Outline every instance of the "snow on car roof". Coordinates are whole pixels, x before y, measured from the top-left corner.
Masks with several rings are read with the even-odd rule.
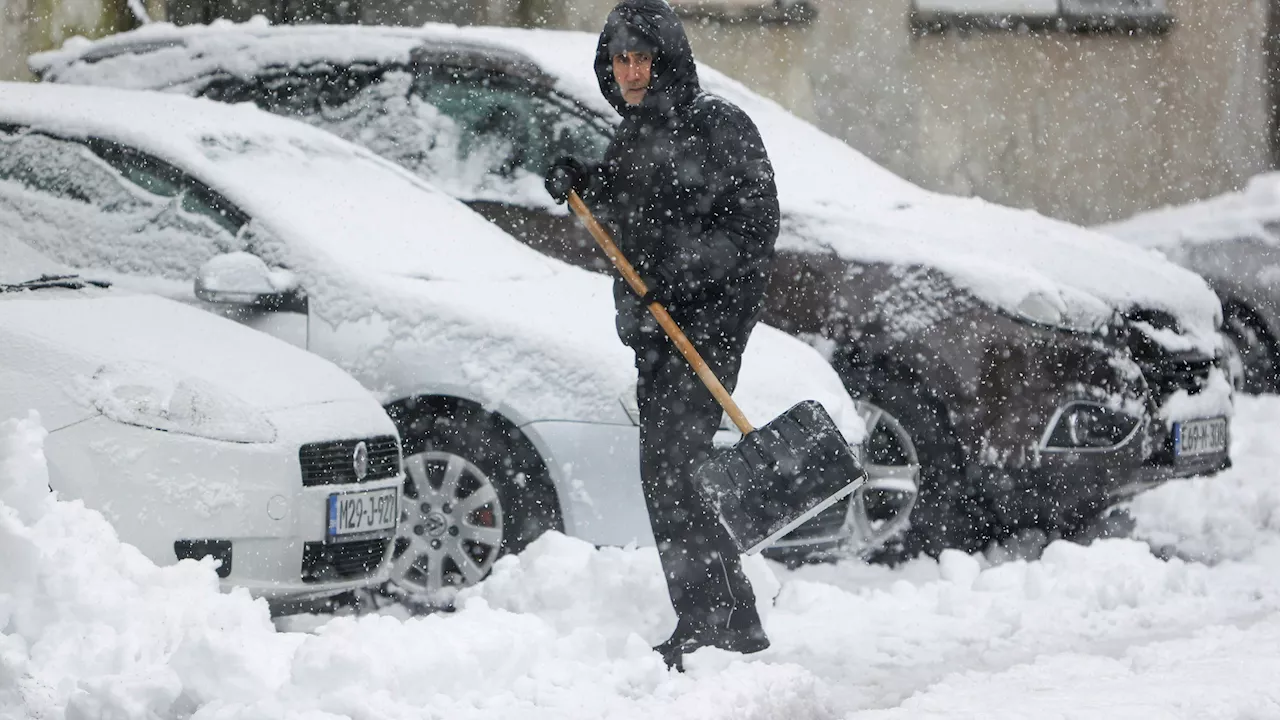
[[[1136,214],[1124,220],[1097,226],[1098,230],[1137,244],[1150,247],[1161,247],[1185,242],[1198,243],[1240,239],[1251,239],[1280,245],[1280,173],[1266,173],[1251,178],[1245,189],[1178,206],[1170,206]]]
[[[556,264],[518,243],[470,209],[396,166],[330,134],[245,106],[237,106],[167,94],[39,83],[0,83],[0,122],[29,126],[65,137],[105,139],[140,149],[194,174],[282,238],[323,251],[343,266],[438,279],[495,279],[553,275]]]
[[[698,68],[704,87],[740,105],[758,125],[776,169],[785,227],[779,246],[833,252],[852,260],[941,269],[959,286],[990,304],[1015,311],[1028,305],[1049,306],[1066,317],[1099,318],[1116,309],[1148,308],[1169,311],[1210,344],[1220,311],[1216,297],[1200,277],[1158,256],[1075,225],[1049,219],[1035,212],[926,191],[894,175],[845,144],[704,64]],[[72,40],[61,50],[32,56],[32,68],[58,82],[173,88],[206,72],[251,73],[266,66],[408,58],[415,43],[478,43],[521,53],[553,77],[558,90],[606,117],[618,117],[600,95],[592,67],[597,36],[579,32],[429,24],[418,29],[345,26],[272,28],[261,21],[178,27],[161,23],[100,41]],[[160,47],[141,54],[123,52],[130,46]],[[546,206],[545,198],[530,198],[530,206]]]

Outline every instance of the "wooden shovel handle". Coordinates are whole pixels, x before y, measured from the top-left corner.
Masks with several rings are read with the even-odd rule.
[[[649,303],[648,308],[663,329],[743,435],[753,432],[754,428],[728,392],[663,306],[658,302]],[[598,223],[588,208],[575,191],[570,191],[568,200],[571,208],[602,248],[608,257],[637,295],[643,298],[649,292],[646,284],[613,241],[605,228]]]

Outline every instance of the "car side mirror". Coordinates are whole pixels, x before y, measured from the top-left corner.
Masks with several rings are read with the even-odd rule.
[[[199,268],[194,285],[194,291],[197,298],[206,302],[261,307],[275,310],[288,298],[300,295],[296,276],[286,270],[271,270],[258,256],[245,252],[232,252],[213,257]]]

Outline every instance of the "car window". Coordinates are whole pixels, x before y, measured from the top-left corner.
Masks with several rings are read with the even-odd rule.
[[[251,102],[271,112],[300,119],[364,147],[404,167],[462,200],[486,200],[538,205],[550,204],[541,183],[546,170],[555,159],[566,154],[593,160],[602,157],[610,138],[604,124],[566,99],[518,80],[454,68],[430,67],[415,71],[403,66],[355,64],[348,66],[323,65],[290,68],[287,72],[269,71],[253,79],[219,76],[208,81],[200,94],[224,102]]]
[[[95,140],[91,140],[86,143],[93,153],[108,163],[126,180],[153,195],[165,198],[176,198],[178,207],[186,213],[207,219],[233,235],[237,234],[248,219],[229,202],[202,184],[170,165],[132,149],[117,144]]]
[[[557,157],[568,154],[597,161],[608,146],[608,135],[569,102],[519,81],[504,77],[440,66],[419,74],[414,88],[415,94],[455,123],[459,132],[459,141],[455,150],[457,161],[466,164],[479,164],[491,174],[509,177],[521,169],[540,177]]]
[[[244,220],[199,184],[170,167],[139,153],[98,141],[83,142],[22,129],[0,128],[0,225],[10,229],[21,240],[61,262],[76,267],[104,268],[126,273],[190,279],[201,264],[217,254],[243,248],[238,231]]]
[[[6,131],[0,129],[0,179],[34,192],[51,197],[97,207],[128,211],[144,204],[144,200],[127,191],[109,169],[94,161],[92,154],[86,147],[42,134],[10,129]]]

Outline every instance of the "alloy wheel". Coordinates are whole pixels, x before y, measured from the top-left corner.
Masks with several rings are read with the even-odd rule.
[[[489,476],[464,457],[449,452],[427,451],[405,457],[406,480],[401,498],[401,517],[392,566],[392,581],[403,590],[423,594],[430,598],[477,583],[486,576],[501,553],[503,538],[503,511],[497,490]]]
[[[914,441],[902,422],[885,410],[867,401],[858,401],[857,409],[865,424],[867,435],[862,447],[863,464],[868,476],[868,482],[855,493],[849,509],[849,520],[853,526],[854,546],[872,551],[905,528],[918,495],[920,464]]]

